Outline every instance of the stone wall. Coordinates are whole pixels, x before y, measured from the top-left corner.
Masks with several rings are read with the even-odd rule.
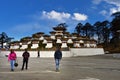
[[[54,57],[54,52],[56,51],[40,51],[40,57]],[[63,55],[63,57],[71,57],[73,55],[69,52],[71,51],[62,51]],[[7,51],[1,51],[0,53],[0,57],[3,57],[9,54],[11,52]],[[30,57],[37,57],[37,51],[29,51],[30,55]],[[15,51],[17,55],[17,57],[22,57],[22,55],[23,51]]]
[[[104,54],[104,52],[103,48],[71,48],[70,51],[73,56],[86,56],[99,55]]]
[[[86,56],[99,55],[104,54],[104,52],[103,48],[71,48],[70,51],[62,51],[63,55],[63,57],[67,57],[80,56]],[[56,51],[40,51],[40,57],[54,57],[54,52]],[[0,57],[2,57],[8,55],[10,51],[0,51]],[[30,56],[33,57],[37,57],[37,51],[28,51],[30,52]],[[17,57],[22,57],[22,55],[23,51],[15,51],[17,55]]]

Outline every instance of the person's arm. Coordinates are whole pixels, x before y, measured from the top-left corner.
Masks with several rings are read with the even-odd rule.
[[[60,53],[61,58],[62,60],[62,52],[60,50],[61,55]]]
[[[15,61],[17,58],[17,56],[15,52]]]
[[[10,53],[8,56],[8,61],[10,61]]]
[[[30,53],[28,53],[28,57],[30,57]]]
[[[56,50],[54,54],[54,60],[56,57]]]
[[[22,57],[24,57],[24,53],[23,52]]]

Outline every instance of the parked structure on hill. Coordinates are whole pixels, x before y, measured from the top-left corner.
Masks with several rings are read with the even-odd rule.
[[[66,31],[66,27],[60,26],[56,26],[58,27],[53,27],[53,31],[50,32],[50,35],[46,35],[42,32],[39,32],[32,35],[32,37],[25,37],[23,38],[19,41],[15,41],[10,43],[10,49],[20,49],[22,50],[27,48],[32,49],[44,49],[46,48],[51,49],[57,47],[55,46],[60,46],[62,48],[72,48],[70,47],[74,48],[73,47],[77,48],[82,47],[93,47],[93,48],[97,47],[96,44],[96,40],[92,39],[89,39],[91,38],[85,36],[81,36],[76,33],[74,33],[70,34],[70,33]]]

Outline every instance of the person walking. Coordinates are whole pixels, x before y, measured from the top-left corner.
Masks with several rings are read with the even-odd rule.
[[[15,50],[11,50],[8,56],[8,61],[10,62],[11,70],[12,71],[14,71],[14,65],[17,57],[15,52],[13,51]]]
[[[62,58],[62,54],[61,49],[62,48],[58,47],[54,54],[54,56],[56,67],[56,72],[59,72],[59,68],[60,62]]]
[[[24,70],[24,65],[26,64],[25,70],[26,69],[27,71],[28,67],[28,62],[30,55],[30,54],[27,50],[26,48],[25,51],[22,55],[23,59],[23,64],[21,70]]]
[[[38,50],[37,55],[38,59],[40,56],[40,51]]]

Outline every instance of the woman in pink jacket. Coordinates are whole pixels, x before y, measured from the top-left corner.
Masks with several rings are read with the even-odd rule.
[[[15,50],[11,50],[11,51],[8,56],[8,61],[10,61],[11,69],[11,71],[14,71],[14,64],[17,57],[15,52],[13,51]]]

